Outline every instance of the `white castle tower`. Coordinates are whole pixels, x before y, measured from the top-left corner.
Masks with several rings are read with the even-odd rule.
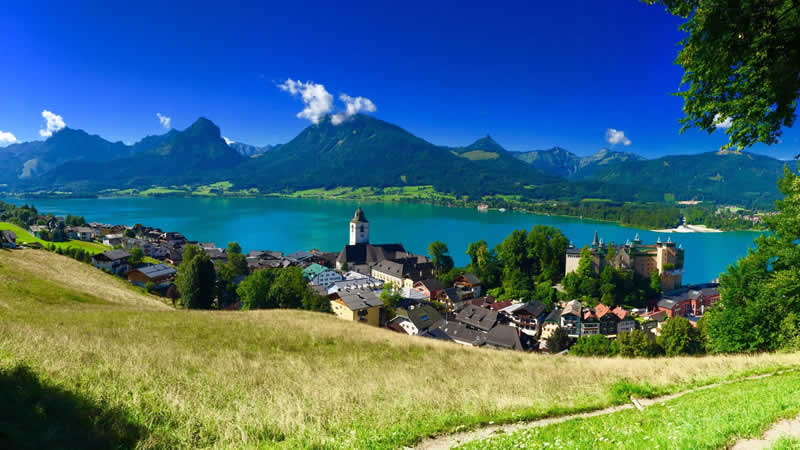
[[[353,218],[350,222],[350,236],[349,243],[350,245],[363,244],[369,244],[369,224],[360,205],[355,213]]]

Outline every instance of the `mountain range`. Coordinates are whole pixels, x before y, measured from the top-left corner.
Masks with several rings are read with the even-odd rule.
[[[635,154],[604,149],[584,158],[560,147],[526,152],[509,152],[488,135],[462,147],[443,147],[426,141],[397,126],[360,113],[335,126],[328,117],[308,127],[290,141],[282,145],[261,147],[227,142],[214,122],[202,117],[185,130],[172,130],[162,135],[148,136],[133,145],[112,142],[80,130],[65,128],[44,141],[20,143],[0,149],[0,182],[11,192],[64,191],[90,195],[108,189],[140,188],[154,186],[197,185],[229,180],[238,189],[258,188],[261,192],[291,192],[300,189],[367,186],[376,187],[433,185],[437,191],[476,198],[493,194],[518,195],[530,201],[603,198],[615,201],[652,201],[701,199],[747,206],[768,207],[779,195],[775,183],[785,163],[770,157],[748,153],[718,152],[673,156],[647,160]]]

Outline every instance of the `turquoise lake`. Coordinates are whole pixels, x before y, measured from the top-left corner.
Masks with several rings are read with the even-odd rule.
[[[341,201],[265,198],[164,198],[63,199],[5,200],[16,204],[31,203],[44,213],[81,215],[91,222],[132,225],[138,223],[182,233],[192,240],[215,243],[222,248],[231,241],[238,241],[244,250],[275,250],[287,252],[316,248],[326,251],[339,251],[348,241],[348,224],[359,203]],[[425,253],[430,241],[438,240],[446,243],[457,265],[465,265],[468,261],[465,251],[470,242],[484,239],[491,245],[499,243],[514,229],[528,229],[537,224],[556,226],[577,246],[589,245],[596,230],[605,242],[623,243],[638,233],[645,243],[654,243],[659,237],[666,242],[668,236],[686,250],[684,283],[706,282],[715,278],[729,265],[746,254],[757,234],[752,232],[700,233],[659,233],[597,221],[513,212],[488,211],[482,212],[472,209],[401,203],[363,203],[362,207],[370,223],[370,240],[374,243],[402,243],[409,252]]]

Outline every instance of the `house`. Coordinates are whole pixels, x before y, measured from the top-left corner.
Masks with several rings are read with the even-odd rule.
[[[526,303],[515,303],[500,310],[500,313],[509,318],[509,324],[518,329],[524,334],[535,337],[540,331],[540,325],[545,315],[546,309],[545,305],[537,301]]]
[[[92,240],[96,234],[95,230],[89,227],[68,227],[64,230],[68,238],[73,240],[92,241]]]
[[[123,234],[107,234],[103,236],[102,241],[103,245],[114,247],[122,244],[123,238]]]
[[[304,276],[312,285],[321,286],[328,286],[332,283],[343,279],[342,275],[337,271],[328,268],[316,263],[312,263],[302,271]]]
[[[454,321],[451,321],[446,323],[441,323],[438,327],[428,331],[426,334],[432,334],[439,332],[445,336],[450,340],[463,345],[476,346],[481,346],[485,344],[488,332],[473,329],[462,323]]]
[[[569,337],[573,338],[577,338],[581,336],[582,328],[582,321],[583,315],[581,302],[577,300],[572,300],[566,304],[561,313],[561,327],[565,328]]]
[[[540,343],[544,343],[557,329],[561,327],[561,318],[562,310],[559,308],[554,308],[544,319],[542,323],[540,337]],[[539,347],[545,347],[543,345]]]
[[[391,321],[400,326],[407,334],[412,335],[422,334],[442,320],[442,316],[436,309],[429,305],[411,305],[407,308],[400,308],[396,310],[397,316]]]
[[[45,232],[49,232],[49,227],[45,225],[32,225],[29,227],[31,232],[36,238],[40,238],[41,239],[42,234],[40,233]]]
[[[16,243],[17,237],[14,232],[7,230],[3,230],[5,231],[0,232],[0,248],[16,248]]]
[[[638,324],[636,320],[633,317],[630,312],[619,306],[618,306],[611,311],[620,318],[617,324],[617,334],[624,331],[629,332],[632,330],[637,328]]]
[[[520,332],[520,329],[508,325],[498,324],[489,331],[486,337],[485,344],[490,347],[501,349],[524,351],[531,349],[534,345],[534,339],[530,336]]]
[[[130,254],[123,250],[111,250],[92,256],[92,264],[97,268],[116,274],[121,274],[126,273],[131,269],[128,260]]]
[[[433,267],[426,257],[413,255],[408,257],[403,257],[396,259],[387,259],[377,263],[371,269],[371,276],[385,281],[399,287],[405,287],[412,288],[416,282],[428,279],[433,276]]]
[[[718,284],[712,283],[706,284],[694,285],[675,290],[669,291],[664,293],[656,305],[656,310],[665,311],[668,317],[680,316],[683,317],[699,317],[703,315],[707,309],[711,307],[719,300],[720,296],[718,288]]]
[[[338,318],[351,321],[363,323],[374,326],[380,326],[380,313],[383,303],[379,297],[370,291],[359,290],[341,295],[335,293],[330,302],[332,311]]]
[[[494,327],[498,320],[498,314],[496,311],[472,305],[465,305],[456,315],[455,320],[466,325],[471,328],[482,331],[489,331]]]
[[[609,308],[602,303],[599,303],[594,310],[595,315],[601,327],[599,328],[600,334],[607,335],[616,335],[620,318]]]
[[[581,320],[581,326],[579,336],[587,336],[600,334],[600,322],[597,318],[594,311],[588,309],[583,312]]]
[[[156,264],[131,270],[127,274],[128,280],[137,285],[144,286],[149,282],[154,284],[158,288],[168,287],[174,279],[177,272],[173,267],[165,264]]]
[[[465,301],[469,299],[461,296],[457,288],[447,288],[440,292],[438,300],[442,303],[447,307],[448,312],[455,312],[459,310],[466,304]]]
[[[413,288],[414,290],[423,294],[429,299],[436,299],[439,295],[444,289],[441,283],[435,277],[430,279],[422,280],[414,283]]]
[[[346,293],[354,291],[363,290],[373,291],[382,289],[384,282],[375,278],[364,276],[363,278],[351,279],[347,279],[334,282],[327,286],[327,293],[330,295],[340,293]]]
[[[467,272],[460,275],[453,280],[453,284],[454,286],[471,292],[473,297],[481,297],[481,281],[478,277],[471,273]]]
[[[181,233],[175,232],[165,232],[160,236],[160,240],[167,243],[170,246],[181,246],[186,244],[187,240]]]

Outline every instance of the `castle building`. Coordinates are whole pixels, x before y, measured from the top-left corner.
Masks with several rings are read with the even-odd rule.
[[[595,231],[593,242],[589,248],[591,252],[594,272],[599,274],[606,265],[610,265],[618,269],[628,270],[640,277],[649,278],[654,270],[657,270],[661,278],[661,286],[664,291],[675,289],[681,286],[683,270],[684,251],[669,239],[664,244],[659,237],[656,244],[644,245],[637,234],[634,240],[622,245],[606,245]],[[579,265],[581,249],[571,246],[566,253],[565,273],[570,273],[576,271]]]

